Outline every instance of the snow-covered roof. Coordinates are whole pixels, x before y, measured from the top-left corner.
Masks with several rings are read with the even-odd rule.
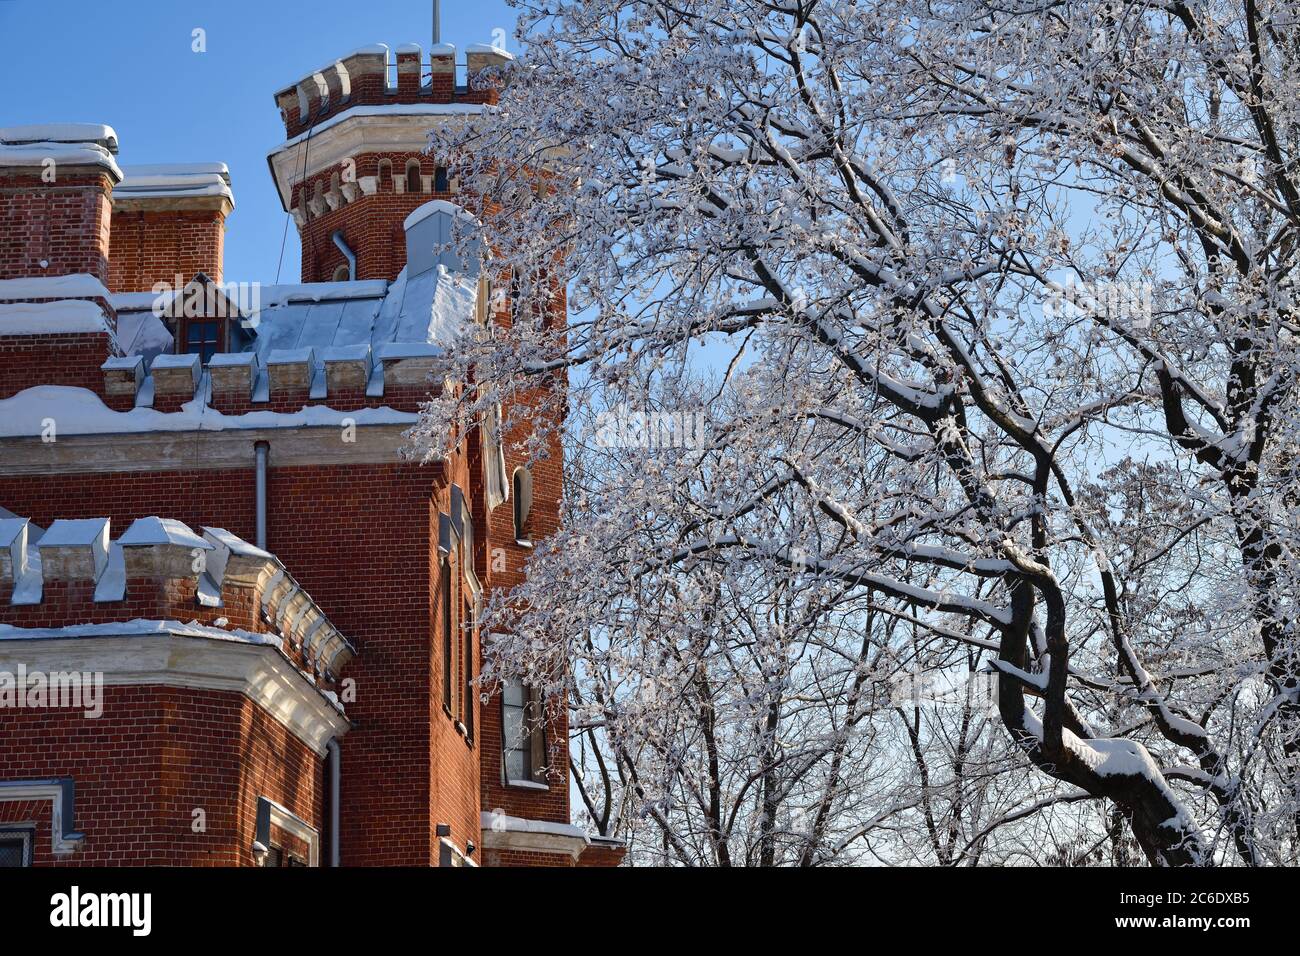
[[[151,359],[158,354],[171,351],[174,343],[174,337],[162,320],[150,311],[118,312],[117,327],[117,337],[120,348],[129,356],[144,356]]]
[[[114,199],[185,198],[216,196],[225,198],[233,204],[234,200],[228,167],[223,163],[194,163],[190,164],[167,164],[135,165],[123,167],[124,178],[114,189]]]
[[[368,344],[377,356],[391,345],[427,346],[417,354],[429,354],[452,345],[465,323],[473,320],[478,280],[439,266],[408,281],[405,269],[382,297],[330,298],[306,303],[293,296],[276,302],[274,289],[270,290],[273,304],[264,303],[250,324],[256,328],[255,348],[265,365],[273,353],[313,348],[319,360],[327,350]]]

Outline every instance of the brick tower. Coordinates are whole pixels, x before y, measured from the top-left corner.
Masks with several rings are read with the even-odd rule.
[[[409,213],[432,199],[454,199],[458,185],[426,150],[429,128],[477,112],[496,99],[495,89],[474,89],[476,77],[507,62],[509,54],[489,46],[471,46],[466,50],[465,83],[457,84],[456,48],[449,44],[435,45],[426,61],[418,44],[397,46],[393,65],[386,46],[379,44],[358,49],[276,93],[288,140],[268,156],[284,208],[292,213],[302,240],[302,282],[340,281],[346,279],[395,279],[405,262],[402,224]],[[355,256],[354,273],[349,256]]]
[[[429,380],[446,326],[510,318],[492,310],[477,261],[462,261],[440,247],[457,216],[458,184],[423,151],[428,128],[482,110],[497,94],[474,78],[508,61],[504,51],[472,45],[461,66],[451,45],[396,48],[372,45],[344,57],[277,93],[287,140],[268,155],[278,191],[301,231],[303,284],[259,288],[251,304],[221,287],[224,220],[234,207],[230,172],[222,163],[118,167],[116,134],[108,127],[66,124],[0,129],[0,676],[0,708],[13,675],[65,671],[103,682],[95,706],[72,712],[21,696],[0,715],[0,864],[334,865],[613,865],[622,849],[570,824],[566,707],[518,683],[483,697],[478,615],[488,591],[520,583],[529,553],[560,522],[561,448],[535,464],[515,450],[532,424],[504,437],[490,420],[472,428],[445,458],[422,466],[405,455],[406,434],[431,391],[461,386]],[[179,275],[183,288],[156,290]],[[549,309],[563,315],[562,289]]]

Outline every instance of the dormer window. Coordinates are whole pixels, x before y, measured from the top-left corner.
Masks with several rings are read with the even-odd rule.
[[[223,323],[220,319],[203,318],[181,320],[182,330],[179,352],[200,355],[202,363],[206,365],[213,355],[224,350]]]

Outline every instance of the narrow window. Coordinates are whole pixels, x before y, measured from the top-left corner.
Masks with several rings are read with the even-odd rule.
[[[532,500],[532,476],[528,469],[520,467],[516,469],[513,475],[514,518],[515,541],[522,543],[530,542],[530,520]]]
[[[448,171],[445,166],[438,166],[435,168],[434,181],[434,193],[445,193],[450,191]]]
[[[464,680],[463,723],[466,729],[466,735],[470,742],[473,742],[475,723],[475,708],[474,665],[475,661],[474,646],[474,617],[473,608],[468,600],[463,605],[462,621],[463,643],[462,657]]]
[[[422,192],[420,168],[418,160],[412,159],[408,161],[406,169],[406,193],[418,193]]]
[[[452,580],[453,572],[450,553],[443,560],[440,585],[443,681],[443,704],[448,713],[452,713],[454,705],[453,670],[454,663],[453,638]]]
[[[392,163],[387,159],[381,159],[378,165],[378,188],[380,192],[387,192],[393,190],[393,186]]]
[[[510,681],[504,685],[502,694],[503,754],[506,783],[542,782],[545,774],[545,739],[539,693],[519,681]]]

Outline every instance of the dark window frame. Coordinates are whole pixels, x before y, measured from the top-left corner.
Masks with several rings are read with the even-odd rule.
[[[205,366],[213,355],[227,350],[225,322],[221,318],[203,317],[184,318],[181,323],[181,332],[178,350],[179,354],[199,354],[202,362]],[[196,341],[192,336],[195,329],[211,330],[211,337],[204,333]]]
[[[20,863],[15,868],[29,868],[33,866],[34,843],[34,830],[29,827],[0,826],[0,844],[9,843],[20,843]]]

